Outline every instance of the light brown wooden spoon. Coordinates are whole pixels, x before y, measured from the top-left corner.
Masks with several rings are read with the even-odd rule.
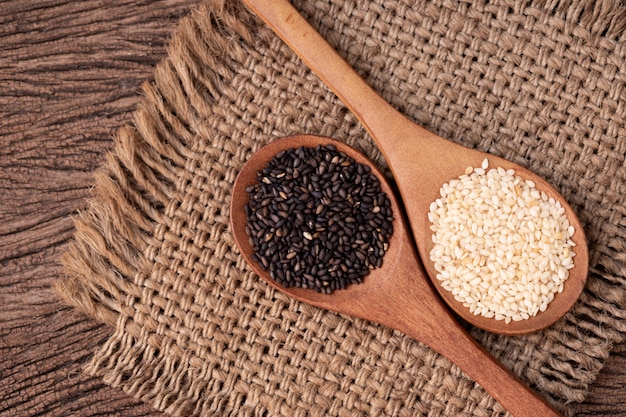
[[[386,159],[396,181],[417,247],[426,271],[439,293],[450,307],[463,319],[476,326],[495,333],[515,335],[538,331],[552,324],[566,313],[580,296],[586,281],[588,269],[588,253],[584,231],[575,213],[560,194],[545,180],[526,169],[502,158],[465,147],[437,136],[411,121],[396,110],[377,94],[296,10],[287,0],[244,0],[248,7],[260,17],[337,95],[355,115],[369,132]],[[428,214],[430,203],[439,197],[440,187],[445,183],[460,176],[468,166],[479,167],[484,159],[488,158],[490,167],[501,167],[515,170],[516,174],[535,182],[538,189],[561,202],[571,225],[576,229],[572,240],[576,243],[574,261],[575,265],[565,283],[564,291],[556,296],[546,311],[526,320],[509,323],[474,315],[448,291],[441,287],[429,255],[433,245]]]
[[[489,393],[504,407],[516,417],[556,416],[560,415],[544,401],[490,355],[472,338],[454,318],[428,280],[417,255],[412,237],[406,226],[401,208],[392,189],[378,169],[364,156],[347,145],[329,138],[307,135],[300,135],[277,140],[262,148],[247,161],[237,177],[233,191],[230,211],[232,232],[242,255],[257,274],[272,286],[296,299],[322,308],[376,322],[402,332],[425,344],[449,359]],[[375,269],[359,284],[354,284],[330,294],[323,294],[311,289],[287,288],[276,283],[251,256],[253,252],[245,229],[247,221],[244,208],[250,199],[245,188],[257,182],[257,173],[265,167],[270,159],[280,151],[301,146],[311,147],[332,144],[361,164],[369,165],[381,183],[381,187],[391,201],[394,215],[393,232],[381,268]]]

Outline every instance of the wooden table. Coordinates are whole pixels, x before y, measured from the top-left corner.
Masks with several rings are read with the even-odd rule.
[[[112,137],[117,128],[131,120],[131,113],[140,98],[140,84],[152,76],[154,66],[165,54],[165,44],[178,19],[198,4],[200,0],[86,0],[78,2],[54,0],[8,0],[0,4],[0,416],[32,416],[36,415],[73,416],[113,415],[133,416],[160,415],[151,408],[94,378],[81,374],[81,366],[111,333],[110,329],[63,305],[51,289],[50,284],[63,273],[58,260],[73,234],[72,214],[85,207],[93,180],[93,171],[103,160],[104,154],[112,145]],[[616,347],[585,402],[577,407],[581,416],[626,416],[626,343]]]

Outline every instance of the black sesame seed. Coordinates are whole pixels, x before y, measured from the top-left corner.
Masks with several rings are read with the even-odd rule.
[[[392,216],[390,200],[380,188],[380,183],[367,166],[360,164],[330,145],[325,147],[288,149],[277,154],[257,176],[257,184],[247,187],[250,201],[245,210],[247,221],[246,231],[254,252],[252,257],[279,285],[311,288],[323,293],[329,293],[353,283],[360,283],[372,268],[381,267],[392,231]]]

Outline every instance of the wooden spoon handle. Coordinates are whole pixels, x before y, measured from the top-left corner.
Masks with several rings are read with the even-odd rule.
[[[400,331],[421,342],[443,355],[456,365],[477,383],[515,417],[555,417],[561,415],[484,349],[452,316],[433,288],[416,256],[414,247],[409,234],[405,232],[405,238],[401,246],[399,259],[415,259],[415,262],[398,262],[395,269],[387,272],[391,277],[385,285],[384,291],[366,293],[359,297],[361,308],[353,311],[354,315],[374,321]],[[394,234],[402,232],[394,230]]]
[[[476,382],[500,404],[515,417],[556,417],[562,415],[511,372],[506,369],[467,333],[453,326],[447,326],[444,318],[438,331],[442,342],[434,349],[450,360]],[[411,335],[409,328],[405,334]]]
[[[449,346],[454,353],[450,351],[443,355],[449,358],[454,358],[452,361],[471,378],[483,387],[485,391],[491,395],[508,411],[515,417],[524,417],[539,416],[554,417],[562,415],[522,382],[512,373],[505,369],[472,338],[468,336],[469,340],[451,339],[457,342],[455,346]]]
[[[245,4],[271,28],[301,59],[341,100],[359,120],[378,144],[385,158],[389,161],[387,150],[400,146],[398,142],[410,136],[414,142],[416,138],[416,130],[423,135],[425,139],[435,135],[412,122],[394,108],[372,89],[319,33],[308,23],[288,1],[243,0]],[[408,135],[402,135],[405,130]]]

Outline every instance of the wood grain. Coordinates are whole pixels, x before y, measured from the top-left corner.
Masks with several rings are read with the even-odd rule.
[[[64,306],[51,290],[50,284],[63,273],[58,262],[73,233],[72,214],[86,206],[93,180],[93,171],[102,162],[104,153],[112,146],[112,137],[117,128],[131,120],[131,113],[140,98],[140,84],[152,77],[154,65],[165,55],[166,42],[178,19],[198,4],[199,0],[111,1],[12,0],[0,2],[0,185],[0,362],[0,416],[156,416],[160,414],[124,393],[80,372],[82,366],[111,333],[110,329]],[[626,416],[626,343],[617,346],[590,392],[588,400],[579,406],[580,416]]]
[[[0,3],[0,174],[0,309],[0,416],[160,416],[150,407],[106,385],[98,378],[89,377],[81,373],[82,366],[111,333],[110,329],[64,306],[49,287],[62,272],[59,261],[73,233],[72,214],[85,206],[93,181],[92,171],[102,162],[104,152],[112,147],[112,136],[117,128],[130,120],[132,110],[140,98],[139,84],[151,78],[154,66],[165,54],[165,44],[177,21],[199,2],[194,0],[122,1],[15,1]]]

